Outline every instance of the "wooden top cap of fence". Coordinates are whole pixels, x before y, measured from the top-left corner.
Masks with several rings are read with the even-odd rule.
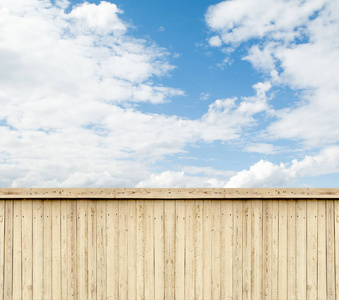
[[[296,189],[292,188],[288,189],[280,188],[247,189],[199,188],[152,188],[148,189],[126,188],[71,188],[67,189],[39,188],[16,188],[10,189],[2,188],[0,191],[0,199],[49,199],[53,198],[60,199],[254,199],[258,198],[265,199],[279,199],[284,198],[297,199],[301,199],[305,198],[310,199],[339,199],[339,188],[300,188]]]

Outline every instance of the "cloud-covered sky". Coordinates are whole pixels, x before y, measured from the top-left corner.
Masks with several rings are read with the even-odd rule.
[[[339,178],[339,2],[335,0],[278,0],[178,1],[131,1],[0,0],[0,187],[337,187]]]

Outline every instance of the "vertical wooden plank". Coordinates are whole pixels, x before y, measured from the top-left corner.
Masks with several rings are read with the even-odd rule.
[[[116,200],[108,200],[106,206],[107,204],[107,299],[119,299],[119,202]]]
[[[287,299],[288,291],[288,270],[287,266],[288,266],[287,262],[288,248],[288,200],[279,200],[279,264],[278,283],[279,281],[278,289],[278,293],[279,299]]]
[[[335,227],[335,240],[334,244],[335,250],[335,288],[336,292],[335,297],[337,299],[339,299],[339,200],[334,200],[334,211],[335,219],[334,223]]]
[[[175,264],[174,266],[175,258],[175,201],[171,200],[165,200],[164,205],[164,216],[165,214],[164,223],[164,236],[165,240],[164,244],[165,256],[165,299],[174,299],[175,278],[174,273],[175,275]]]
[[[52,217],[51,210],[51,200],[45,200],[44,205],[44,299],[52,299],[52,225],[51,221]]]
[[[326,299],[326,212],[325,201],[319,200],[317,203],[317,219],[314,221],[317,221],[317,230],[318,228],[317,237],[317,250],[318,261],[317,283],[318,287],[317,291],[317,295],[318,299]]]
[[[22,212],[22,202],[25,200],[14,200],[13,209],[14,209],[13,214],[13,250],[12,248],[13,254],[13,299],[22,299],[22,270],[21,266],[22,248],[22,219],[24,215]]]
[[[195,260],[194,239],[194,227],[195,205],[195,200],[186,200],[186,241],[185,272],[185,299],[194,299],[195,271]]]
[[[203,200],[196,200],[195,203],[194,238],[195,257],[196,261],[195,268],[195,299],[203,299],[203,209],[204,205]]]
[[[288,251],[287,256],[288,260],[288,299],[296,299],[296,263],[295,259],[296,253],[296,242],[295,237],[296,239],[295,220],[295,200],[287,200],[288,210],[288,218],[287,222],[288,226],[287,241]]]
[[[96,246],[97,242],[96,238],[97,228],[97,209],[96,200],[88,200],[87,207],[88,205],[88,295],[89,299],[96,299],[97,284],[96,259]]]
[[[263,203],[263,299],[272,299],[272,274],[271,270],[272,238],[272,200],[264,200]]]
[[[5,247],[4,260],[5,264],[4,273],[4,299],[12,299],[13,293],[13,251],[12,253],[13,247],[13,209],[14,211],[13,204],[13,200],[6,200],[5,207]]]
[[[22,278],[23,286],[22,299],[32,299],[33,297],[33,236],[33,200],[23,200],[22,203]]]
[[[44,201],[40,200],[33,200],[33,299],[43,299],[44,295],[43,290],[44,264]]]
[[[61,280],[61,246],[60,241],[61,243],[60,212],[60,200],[55,198],[52,202],[52,299],[61,299],[61,287],[62,289]]]
[[[137,222],[136,221],[136,205],[135,200],[128,200],[128,212],[129,216],[128,227],[128,295],[129,299],[136,299],[136,279],[137,281],[136,274],[136,226]]]
[[[76,273],[77,269],[76,244],[76,225],[77,221],[76,217],[77,209],[77,200],[67,200],[67,204],[68,226],[68,270],[68,299],[76,299],[76,279],[77,275]]]
[[[306,248],[306,200],[298,200],[296,203],[296,299],[306,299],[306,255],[307,251]]]
[[[136,251],[136,273],[137,277],[136,286],[136,299],[144,299],[145,295],[145,286],[144,269],[145,247],[145,223],[144,204],[144,200],[136,200],[136,213],[137,239],[136,244],[137,248]]]
[[[155,264],[154,268],[155,272],[155,299],[164,299],[165,295],[164,284],[164,232],[163,209],[164,201],[160,200],[154,201],[154,243],[155,249],[154,247]]]
[[[221,221],[221,214],[224,213],[224,214],[229,213],[225,207],[226,202],[218,200],[212,201],[211,214],[211,228],[212,258],[211,270],[212,282],[211,281],[212,288],[212,292],[211,299],[220,299],[221,294],[221,268],[225,272],[226,263],[226,259],[223,259],[222,267],[220,266],[221,262],[221,252],[224,256],[226,245],[231,242],[226,240],[226,236],[227,236],[224,232],[224,226],[220,227]],[[226,291],[222,292],[226,295]],[[230,202],[227,202],[228,207]],[[225,215],[222,217],[226,217]],[[221,233],[221,229],[223,230]],[[188,231],[186,234],[188,235]],[[189,270],[186,271],[189,272]]]
[[[326,255],[327,259],[327,299],[334,299],[335,297],[335,253],[334,242],[335,238],[334,217],[334,200],[322,200],[326,202],[326,220],[327,224],[326,235],[327,239],[326,243],[327,247],[327,251]]]
[[[251,258],[252,248],[251,243],[252,241],[251,236],[252,202],[251,200],[243,200],[243,300],[251,300]]]
[[[287,200],[280,199],[279,202],[279,258],[278,289],[278,295],[279,299],[288,299],[288,280],[287,259],[288,251],[287,253],[288,245],[287,235],[288,215],[288,211]]]
[[[128,223],[129,219],[128,214],[128,200],[120,200],[119,203],[119,299],[128,299]]]
[[[106,258],[107,252],[106,253],[107,248],[106,241],[107,241],[106,230],[106,200],[97,200],[97,260],[96,265],[97,263],[97,299],[102,299],[100,300],[106,299],[107,287],[106,285],[107,281],[106,266],[107,256]]]
[[[312,299],[317,299],[317,200],[307,200],[307,225],[306,223],[307,229],[307,277],[306,275],[307,281],[307,299],[311,300]]]
[[[67,200],[61,200],[60,207],[60,215],[61,245],[61,299],[63,300],[67,300],[68,296],[68,287],[67,289],[68,283],[68,244],[67,237],[68,231],[67,224],[68,220],[67,215]]]
[[[277,200],[273,200],[272,203],[272,242],[271,263],[271,272],[272,276],[271,283],[271,291],[272,299],[278,299],[278,288],[279,266],[279,201]]]
[[[237,299],[242,300],[242,270],[243,266],[242,261],[242,234],[243,236],[242,227],[242,200],[234,200],[233,203],[233,255],[232,253],[233,261],[233,268],[232,266],[233,274],[233,285],[232,289],[233,293],[233,298],[231,298],[235,300]]]
[[[88,299],[88,255],[87,257],[88,251],[88,216],[87,200],[77,200],[77,245],[77,294],[79,299]]]
[[[5,238],[5,200],[0,200],[0,299],[4,299],[4,265],[5,267],[4,260]]]
[[[145,200],[144,204],[145,224],[145,268],[144,272],[145,280],[145,299],[155,299],[155,288],[154,284],[155,280],[154,273],[154,210],[153,212],[154,204],[154,200]]]
[[[262,299],[262,289],[263,285],[262,284],[263,280],[262,276],[263,274],[262,265],[263,267],[262,260],[262,252],[263,254],[262,247],[262,200],[252,200],[252,275],[253,273],[252,280],[252,285],[251,289],[252,293],[252,299]],[[285,297],[281,299],[286,299]]]
[[[205,200],[204,203],[203,231],[203,271],[204,269],[203,276],[203,299],[210,299],[212,291],[211,288],[211,260],[212,256],[211,253],[212,249],[211,236],[211,200]],[[178,296],[176,299],[180,299]]]
[[[217,241],[221,244],[219,248],[216,243],[212,242],[215,247],[218,247],[219,253],[220,258],[218,259],[220,264],[220,295],[221,299],[232,299],[233,295],[233,230],[233,218],[234,214],[233,209],[233,200],[221,200],[220,203],[220,209],[219,218],[220,220],[218,224],[220,227],[220,239]],[[213,233],[212,236],[213,239]]]

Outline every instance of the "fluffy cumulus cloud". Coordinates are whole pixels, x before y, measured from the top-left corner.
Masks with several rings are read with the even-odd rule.
[[[225,186],[226,188],[243,187],[251,188],[252,187],[271,187],[284,186],[291,183],[295,180],[305,177],[312,176],[317,176],[325,174],[335,173],[339,173],[339,146],[331,146],[322,150],[319,154],[312,156],[307,156],[303,159],[299,161],[295,159],[291,163],[287,164],[282,163],[277,165],[269,161],[261,160],[252,166],[247,170],[240,171],[236,175],[232,176]]]
[[[255,114],[269,109],[266,93],[270,90],[270,83],[255,84],[256,95],[248,98],[215,100],[200,118],[192,120],[174,116],[140,112],[135,104],[145,102],[157,104],[172,100],[176,96],[183,96],[185,92],[176,88],[155,84],[155,77],[167,76],[174,67],[168,61],[168,52],[149,41],[135,38],[129,34],[129,26],[121,17],[123,12],[114,4],[103,1],[98,4],[85,3],[71,7],[68,1],[29,0],[19,1],[0,0],[0,142],[0,186],[5,187],[44,187],[129,186],[162,185],[176,186],[182,178],[183,171],[152,175],[151,165],[167,156],[184,152],[187,145],[198,142],[228,141],[239,138],[245,128],[255,123]],[[224,185],[224,181],[210,174],[202,179],[207,186]],[[189,173],[188,185],[200,184],[202,180]]]
[[[276,111],[277,119],[268,126],[267,132],[273,139],[295,139],[309,147],[327,146],[339,142],[339,122],[337,117],[339,113],[339,91],[337,81],[339,74],[339,2],[335,0],[286,1],[282,0],[275,1],[257,0],[253,1],[231,0],[210,6],[206,14],[206,21],[211,30],[219,34],[212,37],[212,45],[217,36],[227,45],[236,46],[243,42],[252,41],[252,45],[244,59],[252,63],[254,67],[268,75],[272,84],[279,86],[287,85],[293,89],[302,91],[304,97],[292,107]]]
[[[338,172],[339,112],[339,90],[336,80],[339,76],[339,2],[334,0],[316,0],[302,1],[230,0],[211,6],[206,13],[206,21],[212,32],[209,44],[225,52],[225,46],[233,50],[244,42],[251,41],[251,48],[243,58],[266,75],[264,81],[254,84],[254,96],[217,99],[209,104],[199,118],[191,119],[173,115],[147,113],[138,108],[144,103],[152,105],[175,101],[186,94],[183,90],[157,83],[175,68],[170,62],[170,53],[147,39],[135,38],[130,32],[130,25],[124,21],[122,10],[113,3],[102,1],[98,4],[82,3],[73,7],[68,0],[0,0],[0,187],[209,187],[274,186],[287,184],[299,177]],[[236,142],[246,140],[248,131],[258,126],[258,116],[264,116],[272,120],[255,140],[250,140],[244,150],[253,153],[276,154],[281,148],[274,146],[274,140],[285,139],[297,141],[304,152],[309,149],[319,154],[277,165],[263,159],[246,170],[238,173],[203,167],[176,166],[156,173],[158,162],[169,156],[182,155],[188,147],[199,143]],[[301,91],[302,98],[291,106],[283,109],[275,108],[271,100],[274,95],[273,87],[286,86]],[[201,99],[208,98],[209,94],[201,94]]]
[[[339,91],[337,78],[339,78],[339,2],[335,0],[325,0],[291,1],[279,0],[275,1],[259,0],[250,1],[240,0],[229,0],[210,6],[205,15],[206,22],[212,32],[212,36],[209,41],[212,46],[216,45],[215,41],[222,41],[223,45],[237,48],[240,44],[250,42],[249,50],[243,59],[249,61],[256,69],[265,74],[271,84],[279,88],[287,86],[293,90],[298,91],[300,97],[293,99],[292,104],[281,109],[272,107],[272,114],[274,118],[261,133],[269,140],[291,140],[297,142],[299,149],[320,151],[317,156],[306,156],[302,161],[293,161],[290,166],[286,163],[276,165],[268,161],[262,160],[231,178],[225,187],[276,186],[287,184],[300,176],[314,176],[325,173],[338,172],[338,162],[339,124]],[[275,151],[274,147],[266,143],[260,143],[246,146],[245,150],[252,152],[259,152],[269,154]],[[320,160],[324,165],[318,164]]]

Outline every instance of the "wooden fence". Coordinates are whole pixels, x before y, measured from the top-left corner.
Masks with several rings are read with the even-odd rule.
[[[133,189],[0,189],[0,299],[214,299],[339,299],[339,189]]]

